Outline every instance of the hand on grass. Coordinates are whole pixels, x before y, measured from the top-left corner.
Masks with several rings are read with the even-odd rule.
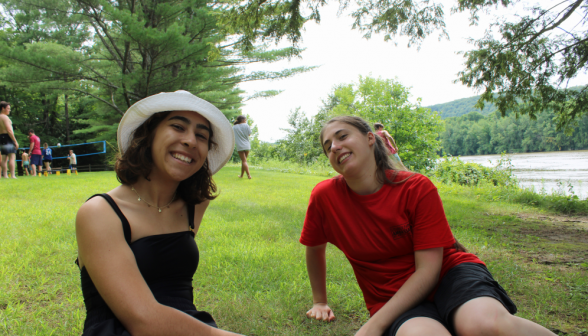
[[[330,322],[334,320],[335,318],[334,314],[330,307],[325,303],[315,303],[313,306],[306,314],[308,318],[319,320]]]

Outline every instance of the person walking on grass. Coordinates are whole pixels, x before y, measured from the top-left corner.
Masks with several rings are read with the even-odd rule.
[[[249,138],[252,132],[248,124],[245,116],[241,115],[236,118],[233,128],[235,138],[236,148],[242,163],[241,168],[241,174],[237,177],[242,178],[245,172],[250,180],[251,177],[247,161],[247,158],[251,149]]]
[[[395,141],[391,135],[385,130],[383,124],[379,123],[375,123],[374,126],[377,135],[380,136],[384,143],[390,154],[392,159],[397,161],[402,164],[402,162],[398,154],[398,147]]]
[[[306,260],[314,304],[307,314],[309,318],[330,322],[336,317],[328,304],[326,287],[326,262],[325,251],[328,243],[335,245],[344,253],[351,264],[371,317],[357,332],[356,336],[455,335],[513,335],[554,336],[549,330],[531,321],[514,316],[517,309],[505,291],[494,279],[482,261],[456,241],[448,224],[437,189],[426,176],[406,170],[390,158],[383,142],[362,118],[343,116],[329,120],[320,133],[320,143],[331,165],[341,175],[318,183],[311,194],[300,240],[306,247]]]
[[[30,129],[28,132],[30,142],[29,151],[28,153],[30,158],[30,164],[33,176],[37,176],[37,167],[39,167],[39,173],[43,172],[42,171],[42,153],[40,145],[40,137],[36,136],[34,130]]]
[[[50,148],[49,147],[47,143],[44,143],[43,147],[44,147],[42,152],[43,154],[43,163],[48,174],[52,174],[51,170],[52,156],[52,149]]]
[[[10,174],[11,178],[16,179],[15,172],[15,165],[16,155],[19,145],[15,137],[11,121],[8,115],[10,114],[11,108],[10,104],[4,101],[0,101],[0,177],[8,178],[8,169],[10,169]]]
[[[29,175],[29,157],[26,151],[23,150],[21,156],[21,164],[24,172],[28,177]]]
[[[211,104],[184,90],[171,93],[161,93],[139,100],[127,110],[119,124],[117,137],[120,153],[115,165],[115,171],[121,185],[106,193],[93,196],[79,208],[76,219],[76,235],[78,246],[78,264],[81,274],[81,286],[87,313],[82,335],[208,335],[227,336],[236,334],[216,328],[216,323],[210,314],[196,309],[193,294],[193,278],[199,263],[199,251],[194,239],[210,201],[216,198],[216,186],[211,176],[221,169],[232,156],[234,141],[231,125],[221,111]]]
[[[69,167],[70,171],[73,171],[77,169],[77,161],[75,153],[70,149],[67,157],[69,161]]]

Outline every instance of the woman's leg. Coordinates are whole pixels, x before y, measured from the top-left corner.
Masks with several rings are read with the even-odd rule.
[[[451,336],[448,330],[439,322],[431,318],[423,317],[417,317],[409,320],[403,323],[396,333],[396,336],[420,336],[424,335],[431,336]],[[392,335],[384,335],[387,336],[394,336]]]
[[[243,173],[247,173],[248,178],[251,179],[251,175],[250,174],[248,165],[247,160],[247,156],[248,158],[249,151],[245,150],[243,151],[239,151],[238,153],[240,158],[242,162],[241,171],[241,175],[238,177],[243,177]]]
[[[458,336],[477,336],[496,335],[505,336],[509,335],[548,336],[556,336],[551,331],[533,322],[510,314],[504,306],[496,299],[489,297],[481,297],[471,300],[465,303],[455,310],[453,318],[454,327]]]
[[[45,168],[49,175],[50,173],[51,175],[51,170],[50,163],[52,162],[46,161],[43,163],[45,164]]]

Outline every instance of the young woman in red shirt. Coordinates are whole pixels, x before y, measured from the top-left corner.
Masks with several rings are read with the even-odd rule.
[[[437,189],[426,176],[403,170],[390,160],[383,142],[362,118],[343,116],[329,120],[321,133],[320,142],[333,168],[341,175],[318,184],[312,192],[300,240],[306,247],[306,259],[314,303],[307,316],[318,320],[331,321],[336,317],[327,304],[325,249],[329,242],[344,252],[351,264],[371,317],[355,335],[383,335],[387,336],[428,335],[555,335],[547,329],[533,322],[514,316],[516,307],[502,287],[494,280],[482,261],[464,249],[455,239],[449,227]]]

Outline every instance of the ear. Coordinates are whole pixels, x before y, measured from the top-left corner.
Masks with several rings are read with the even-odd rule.
[[[370,146],[374,145],[376,141],[375,137],[376,135],[374,133],[370,132],[367,133],[368,139],[368,143]]]

